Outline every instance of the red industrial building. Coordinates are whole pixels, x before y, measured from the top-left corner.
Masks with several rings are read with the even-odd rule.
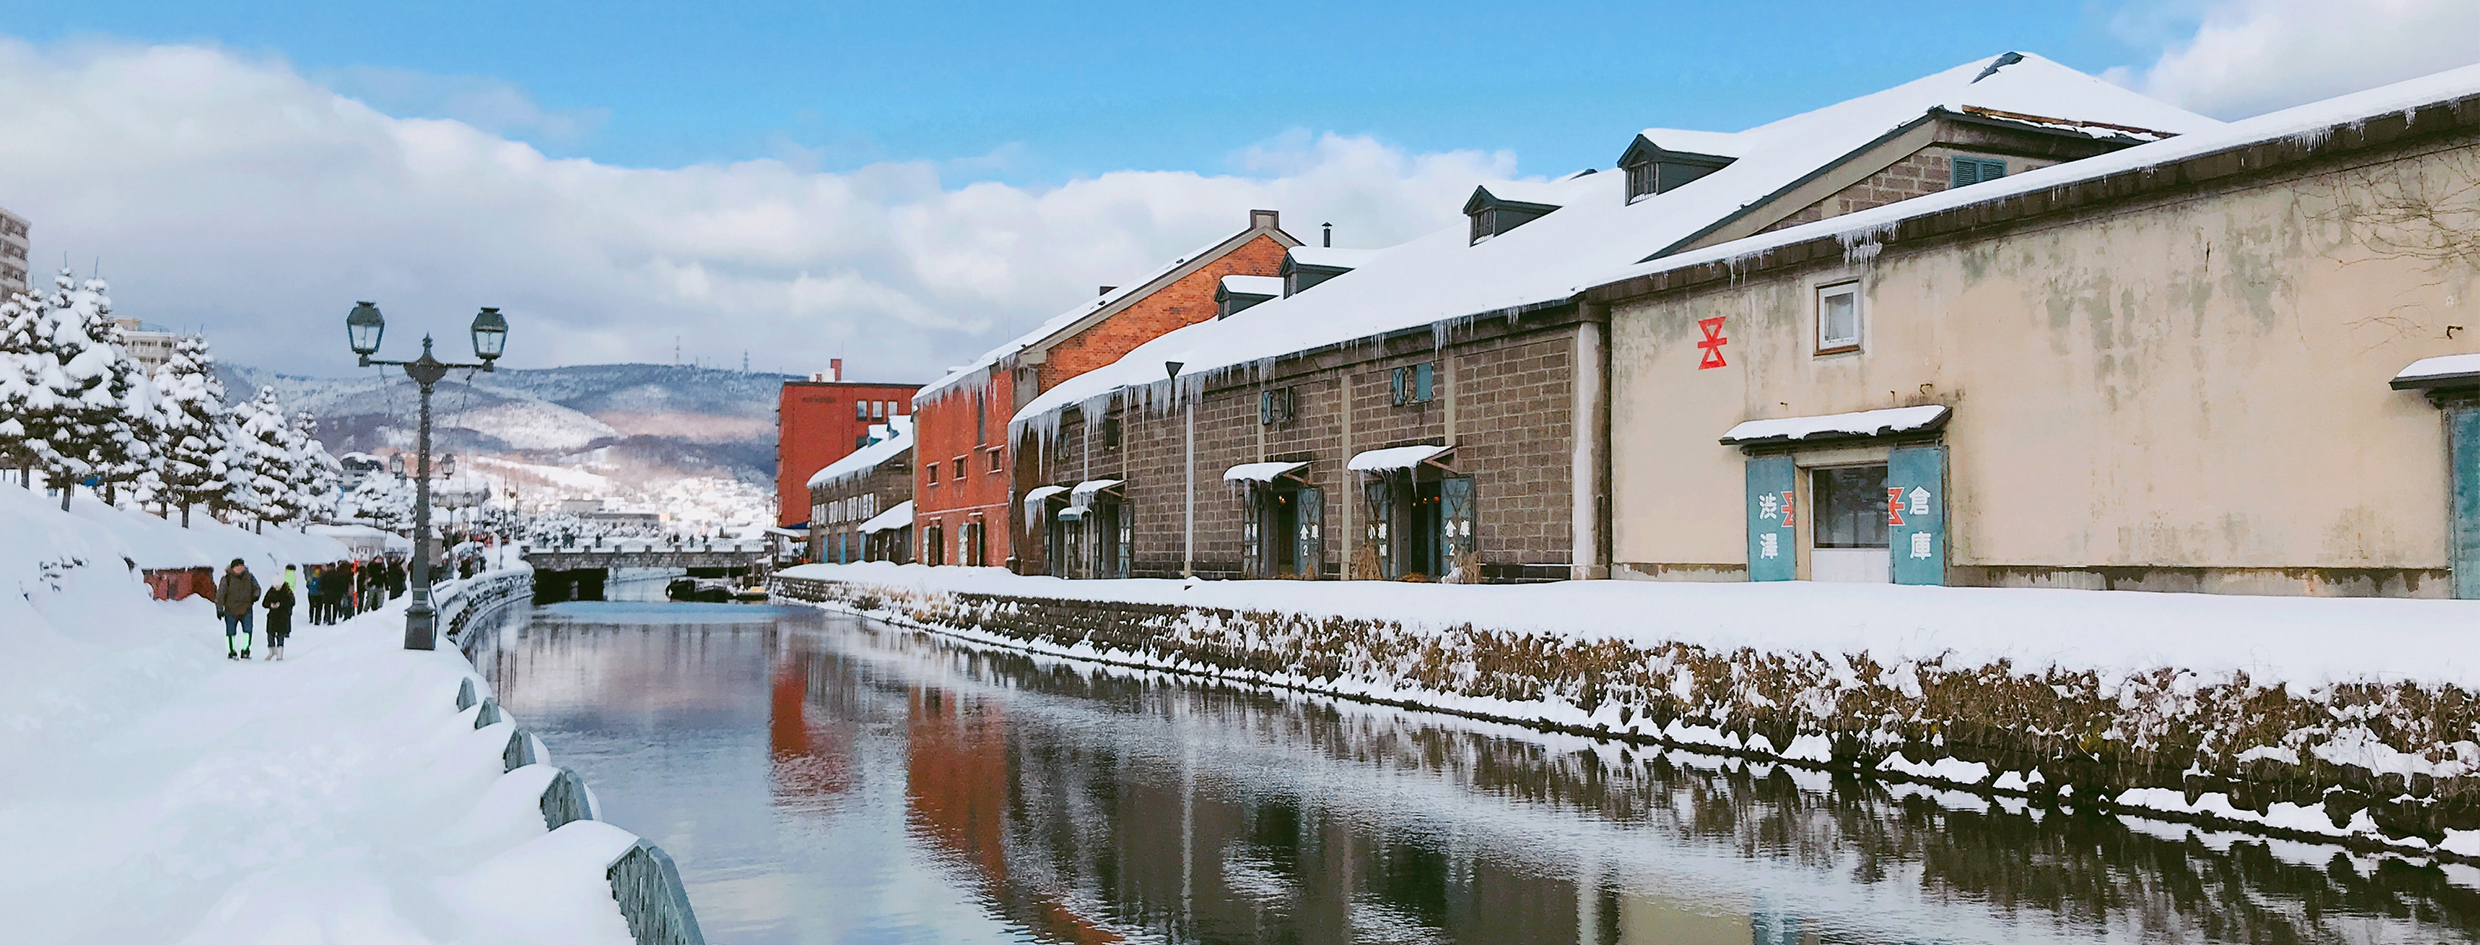
[[[1302,244],[1281,229],[1275,210],[1251,210],[1246,228],[1177,259],[1128,286],[1102,288],[1098,295],[922,389],[915,421],[915,560],[934,565],[1041,567],[1017,548],[1018,517],[1014,459],[1009,456],[1008,427],[1018,405],[1072,377],[1116,361],[1140,344],[1171,331],[1225,314],[1219,299],[1225,277],[1240,276],[1275,281],[1289,249]]]
[[[837,358],[828,374],[814,375],[811,380],[784,382],[779,397],[777,466],[778,526],[791,527],[805,524],[811,515],[807,480],[814,473],[866,443],[872,427],[885,424],[889,417],[910,415],[912,400],[920,385],[848,382],[842,381],[842,362]]]

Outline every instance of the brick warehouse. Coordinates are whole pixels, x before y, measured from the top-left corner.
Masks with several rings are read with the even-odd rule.
[[[1215,296],[1225,276],[1275,276],[1295,239],[1282,230],[1275,210],[1251,210],[1248,227],[1169,264],[1125,287],[1106,287],[1094,298],[923,388],[915,400],[915,557],[927,564],[995,565],[1016,560],[1021,553],[1015,544],[1016,468],[1005,429],[1017,406],[1073,378],[1115,361],[1144,342],[1184,326],[1213,319],[1218,313]]]
[[[829,564],[879,560],[909,563],[914,456],[910,417],[898,416],[873,432],[874,441],[814,473],[807,481],[810,506],[809,548],[812,560]]]
[[[817,375],[807,381],[786,381],[779,392],[777,457],[778,527],[792,528],[810,521],[811,506],[807,481],[816,472],[868,443],[874,428],[884,426],[892,417],[909,415],[917,385],[849,382],[842,380],[842,361],[837,359],[829,374]]]
[[[1053,562],[1027,555],[1022,569],[1074,576],[1206,573],[1226,576],[1514,581],[1609,576],[1608,313],[1581,290],[1642,261],[2005,176],[2006,172],[2089,158],[2218,124],[2035,57],[2006,54],[1741,133],[1646,129],[1624,149],[1616,173],[1581,172],[1553,181],[1494,181],[1477,186],[1463,206],[1467,224],[1377,252],[1300,251],[1277,298],[1260,286],[1227,286],[1228,316],[1170,333],[1028,402],[1013,420],[1018,443],[1043,445],[1020,462],[1021,515]],[[1730,361],[1727,336],[1697,350],[1717,369]],[[2072,104],[2074,116],[2037,112]]]

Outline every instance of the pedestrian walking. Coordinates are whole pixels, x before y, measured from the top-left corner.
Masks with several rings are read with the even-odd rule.
[[[290,634],[292,613],[296,605],[297,597],[290,579],[298,575],[297,568],[287,565],[287,580],[280,580],[267,591],[261,602],[266,611],[266,635],[268,643],[267,661],[282,660],[285,646]]]
[[[315,566],[309,571],[305,584],[303,597],[308,609],[307,618],[312,625],[322,625],[327,623],[328,611],[326,605],[326,578],[332,571],[332,566]]]
[[[253,609],[261,591],[259,583],[249,571],[243,559],[235,558],[230,563],[226,572],[218,583],[215,599],[216,608],[224,623],[228,647],[228,659],[249,659],[253,629]],[[238,651],[234,648],[238,635]]]

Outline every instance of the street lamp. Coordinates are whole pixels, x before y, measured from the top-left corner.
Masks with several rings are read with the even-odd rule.
[[[495,362],[503,353],[508,326],[504,317],[494,308],[483,308],[471,325],[471,337],[478,364],[458,364],[439,361],[432,355],[433,338],[425,335],[421,357],[412,361],[374,360],[384,332],[384,319],[374,302],[359,301],[346,318],[349,345],[364,367],[376,365],[401,366],[418,387],[420,396],[415,507],[415,545],[410,577],[412,599],[406,612],[405,649],[435,649],[437,614],[431,603],[430,548],[431,404],[433,386],[453,369],[495,371]],[[454,468],[452,453],[447,469]]]

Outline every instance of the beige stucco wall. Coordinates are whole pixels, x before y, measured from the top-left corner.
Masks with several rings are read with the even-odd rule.
[[[1889,247],[1868,265],[1753,274],[1742,281],[1613,305],[1613,557],[1623,565],[1744,564],[1743,454],[1715,440],[1740,420],[1835,413],[1918,403],[1950,404],[1950,566],[2277,568],[2443,568],[2446,564],[2447,482],[2441,417],[2420,395],[2388,390],[2387,379],[2415,358],[2480,350],[2479,327],[2470,261],[2402,251],[2446,232],[2353,209],[2381,198],[2390,178],[2415,193],[2463,192],[2460,226],[2470,225],[2480,158],[2464,147],[2231,191],[2119,208],[2111,214],[2022,226],[1996,238],[1919,249]],[[1849,277],[1862,281],[1866,327],[1862,353],[1813,355],[1813,287]],[[1698,319],[1724,316],[1728,367],[1699,371]]]

